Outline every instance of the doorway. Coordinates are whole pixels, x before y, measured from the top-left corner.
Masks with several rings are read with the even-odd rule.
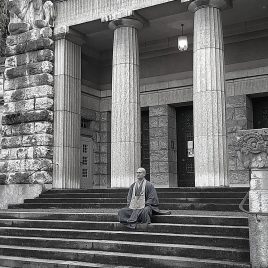
[[[141,114],[141,165],[146,171],[146,177],[145,175],[146,180],[150,181],[150,149],[149,130],[149,112],[148,110],[146,111],[142,111]]]
[[[193,149],[194,145],[193,142],[194,138],[193,131],[193,106],[187,106],[183,107],[176,108],[177,130],[177,158],[178,180],[178,187],[194,187],[195,185],[194,157]]]

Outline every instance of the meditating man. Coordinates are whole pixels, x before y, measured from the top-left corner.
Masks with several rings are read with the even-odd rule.
[[[145,179],[146,172],[144,168],[139,168],[137,171],[137,178],[136,182],[131,185],[128,193],[127,200],[127,207],[120,209],[118,213],[120,223],[124,224],[128,227],[132,229],[136,228],[137,223],[142,223],[151,224],[151,218],[153,213],[158,213],[160,212],[158,207],[159,203],[156,191],[152,183],[151,183]]]

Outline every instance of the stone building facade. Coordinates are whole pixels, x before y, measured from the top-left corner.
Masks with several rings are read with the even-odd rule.
[[[71,0],[59,1],[54,2],[57,12],[55,24],[11,35],[7,40],[7,57],[5,64],[4,102],[1,108],[3,112],[0,188],[0,197],[24,189],[20,196],[37,195],[44,187],[65,188],[95,188],[128,187],[135,177],[135,169],[141,165],[146,167],[152,182],[158,187],[197,186],[217,187],[222,186],[249,186],[249,173],[238,158],[234,143],[240,130],[268,127],[266,98],[268,90],[268,6],[267,1],[236,0],[198,1],[146,0]],[[177,49],[177,40],[182,23],[189,42],[189,50],[182,52]]]

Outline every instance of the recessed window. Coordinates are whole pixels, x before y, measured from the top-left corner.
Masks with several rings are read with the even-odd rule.
[[[87,178],[88,176],[88,169],[82,169],[82,177]]]
[[[253,113],[253,128],[255,129],[268,128],[268,97],[262,97],[258,98],[254,98],[252,99]]]
[[[81,128],[90,128],[91,120],[89,120],[85,118],[81,118]]]
[[[83,143],[83,148],[82,149],[83,153],[87,153],[88,151],[88,145],[84,144]]]
[[[82,163],[83,165],[87,165],[88,163],[88,157],[84,157],[83,155],[82,159]]]

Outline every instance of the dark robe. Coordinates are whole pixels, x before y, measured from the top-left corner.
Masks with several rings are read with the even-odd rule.
[[[157,193],[153,185],[153,184],[148,181],[146,181],[145,190],[145,207],[141,209],[130,209],[129,206],[132,198],[133,188],[135,184],[134,182],[130,187],[127,198],[127,207],[123,208],[119,210],[118,215],[120,223],[124,224],[128,227],[134,229],[136,228],[137,223],[147,223],[147,224],[151,223],[151,218],[153,214],[157,214],[160,212],[158,207],[159,205],[158,196],[157,198]]]

